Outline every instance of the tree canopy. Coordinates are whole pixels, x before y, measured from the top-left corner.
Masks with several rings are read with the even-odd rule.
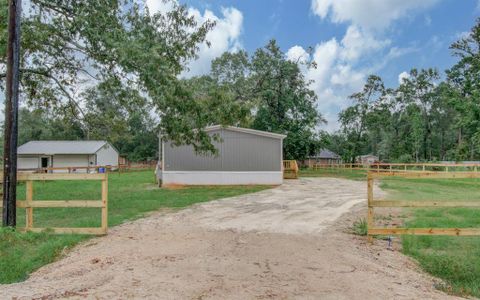
[[[480,158],[480,20],[478,19],[471,32],[451,45],[453,55],[460,59],[453,67],[446,71],[446,78],[442,80],[440,73],[434,68],[417,70],[414,67],[397,88],[385,88],[381,78],[373,75],[369,77],[362,91],[351,96],[354,101],[352,105],[340,113],[341,131],[331,135],[330,139],[344,145],[337,148],[344,158],[349,161],[353,160],[357,155],[369,153],[379,155],[382,160],[397,161],[475,160]]]
[[[141,3],[133,0],[88,0],[84,1],[64,0],[45,1],[41,0],[32,0],[23,17],[21,31],[21,96],[24,106],[45,111],[47,115],[60,115],[78,120],[82,133],[78,138],[93,138],[103,130],[112,133],[106,137],[114,139],[132,118],[142,122],[144,127],[155,127],[161,130],[164,136],[178,143],[189,143],[200,149],[212,149],[208,137],[201,129],[209,122],[203,116],[205,106],[195,100],[178,76],[185,68],[186,62],[195,58],[200,44],[204,42],[206,34],[215,24],[209,20],[199,25],[184,5],[178,5],[176,1],[165,0],[172,8],[169,12],[151,14]],[[6,24],[7,18],[1,18],[0,43],[0,81],[5,77]],[[7,0],[0,0],[0,14],[6,16]]]
[[[271,132],[286,134],[287,137],[284,142],[284,158],[289,159],[303,159],[318,150],[317,135],[317,125],[325,122],[316,108],[317,95],[308,87],[309,82],[305,79],[298,64],[288,60],[277,44],[275,40],[271,40],[264,48],[258,48],[251,57],[244,51],[233,53],[227,52],[212,62],[212,72],[201,79],[224,97],[231,107],[237,105],[241,108],[242,112],[233,124]],[[199,93],[205,94],[205,85],[197,84],[191,87]],[[198,82],[199,78],[189,79],[189,82]]]

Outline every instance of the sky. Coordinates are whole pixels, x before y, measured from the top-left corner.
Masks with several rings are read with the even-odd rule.
[[[330,131],[338,129],[338,113],[352,102],[347,96],[361,90],[367,76],[371,74],[379,75],[388,87],[397,87],[400,78],[413,68],[436,68],[442,73],[456,62],[449,49],[450,44],[470,31],[474,24],[476,18],[480,17],[480,0],[235,0],[177,0],[189,7],[189,11],[200,22],[210,19],[216,21],[217,25],[207,36],[212,46],[201,45],[198,60],[188,63],[189,70],[181,75],[186,78],[209,73],[211,60],[219,56],[226,51],[237,51],[241,48],[251,54],[258,48],[265,46],[270,39],[276,39],[287,58],[293,60],[312,59],[318,64],[316,69],[302,69],[306,78],[313,81],[309,87],[318,95],[317,108],[329,122],[321,128]],[[146,0],[147,4],[152,12],[169,10],[161,0]],[[306,52],[311,47],[312,51]]]

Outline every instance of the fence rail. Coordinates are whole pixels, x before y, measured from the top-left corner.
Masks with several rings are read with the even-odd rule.
[[[156,167],[156,163],[152,163],[130,164],[110,165],[96,166],[80,166],[58,167],[34,168],[21,168],[17,170],[20,172],[47,173],[99,173],[101,168],[106,172],[110,172],[116,170],[120,172],[124,172],[132,170],[139,170],[152,169]]]
[[[67,233],[84,234],[95,234],[97,235],[106,234],[108,229],[108,175],[104,173],[92,174],[68,174],[34,173],[17,173],[17,181],[24,181],[26,185],[26,197],[24,201],[20,200],[16,202],[18,208],[25,208],[26,214],[25,227],[18,230],[23,231],[40,232],[48,229],[33,226],[33,208],[101,208],[101,227],[95,227],[74,228],[62,227],[56,227],[48,228],[55,233],[63,234]],[[38,181],[53,181],[56,180],[88,180],[101,181],[101,200],[48,200],[34,201],[34,195],[33,182]],[[0,209],[4,204],[0,202]],[[0,175],[0,180],[2,179]]]
[[[480,201],[444,201],[430,200],[420,201],[398,200],[381,200],[375,199],[373,192],[374,180],[389,177],[408,178],[412,179],[419,178],[442,179],[479,178],[480,178],[480,173],[474,172],[453,172],[449,173],[441,172],[409,172],[387,171],[383,172],[369,171],[367,175],[367,187],[368,209],[367,217],[368,237],[369,241],[373,241],[373,235],[441,235],[464,236],[469,236],[480,235],[480,228],[391,228],[375,227],[374,216],[374,209],[387,207],[394,208],[436,208],[440,207],[444,208],[461,207],[480,207]]]
[[[352,163],[347,164],[316,164],[312,166],[312,169],[335,169],[358,170],[366,170],[368,171],[373,170],[382,171],[386,170],[391,171],[395,170],[408,171],[419,171],[423,172],[432,171],[446,171],[444,172],[456,171],[461,168],[466,169],[470,171],[477,172],[480,168],[480,164],[475,164],[471,163],[465,164],[458,164],[454,163],[450,164],[440,163],[374,163],[370,164]]]

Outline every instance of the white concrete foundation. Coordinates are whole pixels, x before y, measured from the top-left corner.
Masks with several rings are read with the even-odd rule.
[[[283,174],[281,171],[275,172],[242,172],[210,171],[163,171],[161,174],[162,184],[165,185],[241,185],[279,185],[283,183]]]

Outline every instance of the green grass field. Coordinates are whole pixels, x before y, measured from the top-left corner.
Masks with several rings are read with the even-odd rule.
[[[441,288],[448,292],[460,295],[472,295],[480,298],[480,237],[417,236],[402,236],[403,253],[415,258],[419,262],[423,269],[435,276],[444,279],[448,285]],[[480,201],[480,179],[444,179],[440,180],[424,179],[397,179],[395,180],[383,180],[381,186],[385,190],[389,192],[389,199],[416,200],[449,200]],[[413,228],[480,228],[480,210],[475,208],[420,208],[422,209],[411,209],[412,217],[407,220],[406,226]]]
[[[336,177],[354,180],[365,180],[367,172],[365,170],[355,169],[348,169],[327,168],[323,169],[315,169],[317,170],[309,169],[299,169],[299,177]]]
[[[176,189],[160,189],[155,185],[153,171],[143,171],[127,173],[113,173],[109,175],[109,226],[117,225],[127,220],[135,219],[143,216],[149,212],[164,208],[173,209],[178,209],[197,203],[259,191],[269,187],[263,186],[221,186],[187,187]],[[89,237],[80,235],[56,235],[48,233],[19,233],[9,229],[0,229],[0,283],[9,283],[21,281],[27,278],[28,274],[42,266],[55,260],[66,250]],[[34,213],[34,227],[88,227],[100,225],[100,208],[35,208]],[[99,200],[101,196],[101,183],[92,181],[59,181],[55,182],[34,182],[34,200]],[[18,200],[25,199],[25,184],[18,184]],[[25,217],[24,209],[18,209],[18,226],[23,226]]]
[[[435,276],[444,280],[448,285],[437,287],[447,292],[459,295],[471,295],[480,298],[480,237],[417,236],[402,236],[403,252],[417,260],[423,269]],[[480,201],[480,179],[382,179],[381,188],[388,192],[387,200],[445,200]],[[480,228],[480,210],[472,208],[419,208],[408,210],[409,217],[406,221],[406,227],[467,228]],[[302,170],[301,176],[329,176],[360,180],[366,180],[366,173],[362,171],[355,171],[355,176],[348,170]]]

